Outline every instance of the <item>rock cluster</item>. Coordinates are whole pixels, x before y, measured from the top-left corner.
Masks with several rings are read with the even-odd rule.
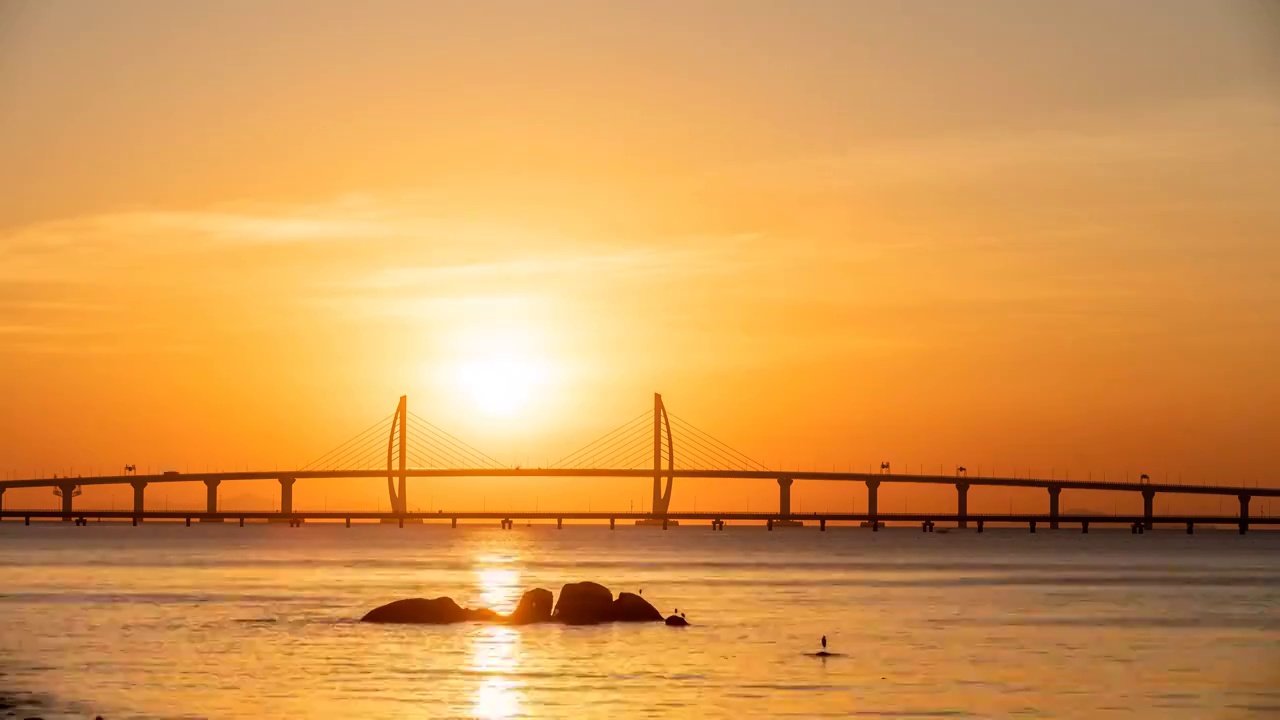
[[[373,609],[362,618],[363,623],[450,624],[466,622],[499,623],[517,625],[552,622],[570,625],[589,625],[612,622],[664,622],[664,616],[638,594],[622,592],[615,598],[608,588],[592,581],[564,584],[557,601],[549,590],[537,588],[525,592],[513,613],[505,616],[485,608],[465,609],[448,597],[428,599],[418,598],[398,600]]]

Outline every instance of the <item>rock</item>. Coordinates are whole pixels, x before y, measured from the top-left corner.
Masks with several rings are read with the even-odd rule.
[[[476,609],[463,610],[467,613],[467,620],[475,622],[488,623],[494,623],[503,620],[502,616],[497,612],[487,608],[478,608]]]
[[[453,599],[446,597],[429,599],[415,598],[400,600],[373,609],[362,618],[362,622],[379,623],[449,624],[471,620],[474,612],[463,609]]]
[[[690,625],[684,617],[677,615],[673,615],[666,618],[665,623],[667,626],[678,627],[684,627]]]
[[[536,588],[525,592],[522,596],[517,607],[508,618],[508,622],[519,625],[546,622],[551,620],[554,603],[554,597],[551,591],[541,588]]]
[[[608,588],[593,582],[579,582],[564,585],[557,600],[549,590],[539,588],[531,589],[523,594],[515,610],[507,617],[485,608],[464,609],[448,596],[430,599],[417,598],[398,600],[371,610],[362,618],[362,622],[378,623],[431,624],[451,624],[464,622],[524,624],[554,622],[571,625],[586,625],[610,622],[655,622],[664,620],[662,614],[639,595],[623,592],[615,599]],[[675,616],[666,620],[668,625],[688,625],[681,617]]]
[[[612,604],[611,612],[612,620],[619,622],[639,622],[662,621],[663,617],[661,613],[639,595],[623,591]]]
[[[554,608],[553,617],[555,621],[571,625],[594,624],[610,621],[613,616],[613,600],[611,591],[603,586],[593,582],[579,582],[564,585]]]

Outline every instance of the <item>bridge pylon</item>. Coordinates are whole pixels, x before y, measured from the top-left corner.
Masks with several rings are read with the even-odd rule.
[[[665,517],[669,511],[674,479],[674,451],[670,422],[660,393],[654,393],[653,430],[654,434],[653,457],[653,465],[652,512],[655,517]],[[662,464],[664,454],[663,442],[665,428],[667,469],[665,492],[662,486],[663,471]]]
[[[401,396],[391,426],[388,442],[387,456],[388,488],[392,513],[405,514],[407,510],[407,485],[406,464],[407,454],[406,450],[407,396]],[[393,465],[398,458],[398,483]]]

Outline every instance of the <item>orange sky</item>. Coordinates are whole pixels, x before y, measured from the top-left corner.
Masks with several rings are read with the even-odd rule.
[[[1280,24],[1265,2],[761,2],[331,3],[10,2],[0,5],[0,462],[7,477],[122,467],[281,467],[303,465],[391,411],[403,392],[414,411],[507,463],[545,465],[643,411],[660,390],[672,410],[771,467],[953,466],[1160,477],[1273,484],[1280,395],[1273,359],[1280,350]],[[415,487],[413,498],[458,507],[490,501],[624,506],[648,495],[646,485],[457,483]],[[689,483],[677,487],[676,507],[771,503],[776,488]],[[299,486],[299,505],[374,505],[383,488],[374,483]],[[849,508],[853,486],[800,487],[810,507]],[[8,506],[52,503],[44,490],[6,496]],[[985,490],[971,507],[1007,508],[1009,495]],[[884,502],[950,503],[921,489]],[[95,492],[94,504],[125,501],[127,489]],[[198,501],[202,488],[170,489],[174,502]],[[222,492],[269,498],[267,485]],[[1012,498],[1039,508],[1040,494]]]

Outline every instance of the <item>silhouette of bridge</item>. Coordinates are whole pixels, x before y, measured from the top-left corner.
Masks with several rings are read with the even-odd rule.
[[[564,519],[625,520],[664,527],[682,520],[711,520],[713,528],[722,529],[726,521],[763,521],[771,529],[817,522],[824,531],[828,522],[859,522],[877,531],[885,521],[918,522],[929,532],[937,522],[953,522],[962,529],[975,521],[980,532],[988,522],[1028,524],[1033,533],[1040,522],[1055,530],[1064,522],[1078,523],[1086,533],[1090,524],[1126,524],[1139,533],[1160,523],[1185,525],[1189,534],[1196,525],[1237,525],[1242,535],[1251,524],[1280,525],[1280,518],[1250,517],[1250,500],[1255,497],[1280,497],[1280,488],[1153,483],[1144,476],[1136,483],[1025,477],[968,477],[963,467],[954,475],[896,474],[883,462],[879,473],[772,470],[688,422],[668,413],[660,394],[655,394],[653,407],[546,468],[508,467],[408,410],[407,397],[401,397],[395,412],[299,470],[178,473],[61,478],[34,478],[0,481],[0,517],[46,518],[83,523],[90,517],[105,519],[166,519],[211,521],[268,519],[298,525],[307,520],[374,519],[399,523],[439,519],[499,519],[506,528],[516,519]],[[652,478],[652,496],[649,512],[410,512],[408,501],[408,478],[575,478]],[[779,489],[778,508],[763,512],[671,512],[670,507],[675,479],[775,479]],[[293,507],[293,487],[298,480],[325,478],[357,479],[386,477],[390,512],[301,512]],[[796,481],[864,482],[867,491],[866,512],[795,514],[791,507],[791,486]],[[955,486],[957,500],[955,513],[881,513],[878,504],[879,487],[894,483]],[[1047,513],[972,514],[968,510],[968,492],[972,486],[1039,488],[1047,491]],[[1060,497],[1064,489],[1141,493],[1143,515],[1061,514]],[[223,481],[276,480],[280,486],[279,511],[219,511],[218,490]],[[207,487],[205,512],[146,510],[145,491],[151,484],[201,481]],[[1240,505],[1236,515],[1154,515],[1154,499],[1157,494],[1233,496]],[[134,502],[133,510],[75,510],[74,500],[86,486],[131,484]],[[47,487],[61,498],[61,510],[5,510],[3,503],[5,489]]]

